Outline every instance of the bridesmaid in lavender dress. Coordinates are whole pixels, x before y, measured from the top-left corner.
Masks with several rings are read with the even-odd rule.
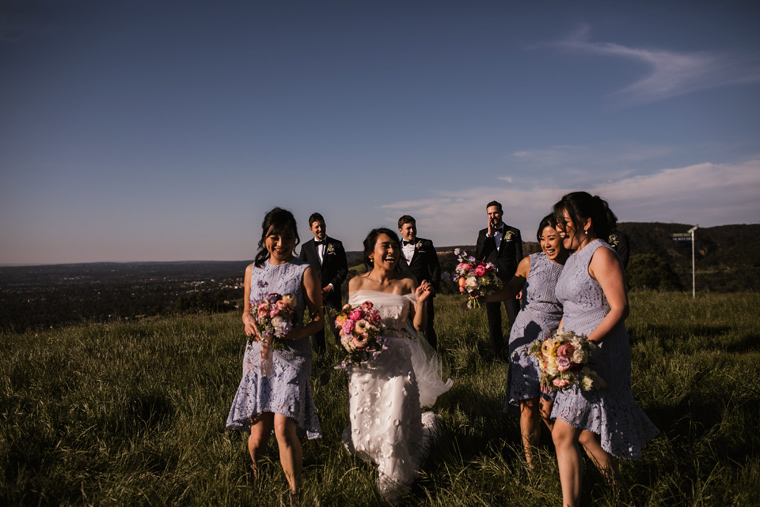
[[[643,446],[660,432],[636,403],[631,390],[631,354],[624,321],[629,311],[621,261],[608,244],[601,239],[609,236],[610,224],[607,218],[608,203],[583,191],[565,195],[554,207],[557,226],[566,248],[575,252],[567,260],[554,292],[563,306],[563,329],[585,335],[599,346],[592,354],[593,368],[597,373],[596,390],[582,391],[576,387],[557,393],[552,412],[555,422],[552,435],[556,450],[563,496],[563,506],[578,506],[580,502],[583,467],[581,445],[606,477],[616,486],[618,472],[615,458],[633,459],[641,457]]]
[[[243,375],[228,416],[226,425],[228,429],[250,431],[248,446],[254,474],[258,474],[258,463],[273,430],[278,444],[281,463],[290,487],[291,494],[295,495],[300,481],[303,460],[301,444],[296,429],[306,432],[308,439],[321,437],[321,429],[309,384],[312,365],[312,349],[308,337],[323,327],[321,289],[318,279],[308,264],[293,256],[293,250],[298,241],[296,221],[289,211],[274,207],[266,216],[262,225],[262,236],[254,263],[248,266],[245,273],[245,293],[243,319],[246,334],[253,337],[246,348],[243,364]],[[285,337],[285,349],[271,352],[268,360],[255,322],[250,313],[251,301],[273,292],[296,295],[296,323],[303,322],[303,312],[307,307],[312,317],[306,326],[296,324]]]
[[[523,306],[516,318],[511,330],[509,341],[509,368],[504,409],[505,414],[519,408],[521,434],[527,463],[532,464],[533,447],[539,444],[541,431],[540,418],[542,418],[551,431],[553,424],[550,418],[552,399],[550,394],[541,394],[539,362],[527,353],[532,343],[546,338],[556,330],[562,318],[562,307],[555,297],[555,287],[568,255],[555,228],[556,223],[552,214],[542,219],[537,232],[537,238],[543,251],[522,259],[515,275],[500,291],[483,297],[483,302],[496,302],[512,298],[523,290]]]

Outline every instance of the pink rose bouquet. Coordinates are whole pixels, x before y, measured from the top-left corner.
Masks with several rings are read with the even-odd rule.
[[[459,288],[460,293],[476,296],[486,295],[496,291],[500,288],[501,282],[496,275],[496,271],[495,267],[492,263],[480,262],[476,262],[474,257],[468,256],[466,252],[455,248],[454,252],[458,257],[459,262],[455,268],[455,281]],[[469,300],[467,304],[467,308],[477,308],[482,305],[477,297]]]
[[[353,307],[347,303],[336,316],[335,324],[340,334],[340,341],[347,355],[338,367],[347,370],[351,365],[376,358],[384,350],[388,348],[382,335],[384,327],[379,314],[370,301],[366,301],[361,304]]]
[[[541,385],[554,390],[561,390],[568,389],[575,385],[579,385],[582,390],[588,391],[592,389],[596,374],[590,367],[590,352],[597,346],[584,335],[577,335],[571,331],[558,331],[542,341],[538,340],[532,343],[529,350],[529,354],[537,358],[541,371]]]
[[[284,349],[285,345],[283,339],[294,326],[296,299],[293,294],[286,294],[270,293],[251,300],[251,313],[255,321],[262,341],[261,356],[261,375],[266,376],[272,374],[272,351]]]

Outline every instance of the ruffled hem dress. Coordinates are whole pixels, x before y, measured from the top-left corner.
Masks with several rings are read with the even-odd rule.
[[[273,374],[262,376],[260,364],[261,343],[250,340],[246,347],[243,362],[242,377],[226,422],[226,428],[233,430],[250,430],[251,418],[261,413],[270,412],[284,415],[296,421],[298,429],[310,439],[322,437],[321,428],[309,383],[312,369],[312,349],[308,336],[298,340],[286,340],[285,350],[274,350],[272,360]],[[297,302],[295,313],[298,322],[302,321],[305,304],[302,288],[303,275],[309,264],[295,257],[289,263],[274,265],[267,261],[260,267],[252,266],[251,279],[251,301],[271,293],[294,294]]]
[[[544,339],[556,331],[562,318],[562,307],[555,295],[555,288],[563,266],[547,258],[543,252],[531,254],[529,274],[523,289],[523,307],[518,314],[512,327],[509,340],[509,366],[506,393],[503,412],[519,415],[519,403],[524,400],[541,397],[551,398],[551,395],[542,394],[540,386],[540,370],[537,359],[528,353],[531,345],[534,341]]]
[[[600,435],[602,448],[611,455],[625,459],[641,458],[643,446],[660,433],[635,400],[631,388],[631,353],[625,325],[621,323],[592,353],[593,369],[609,384],[606,389],[583,391],[576,386],[557,393],[553,407],[551,417],[560,419],[577,428],[590,431]],[[556,287],[556,296],[563,306],[564,330],[586,335],[593,331],[611,310],[599,283],[588,274],[588,267],[595,252],[600,248],[611,248],[606,242],[597,239],[570,256],[565,265]]]

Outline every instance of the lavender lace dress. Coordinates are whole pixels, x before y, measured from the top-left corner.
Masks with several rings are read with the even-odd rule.
[[[236,430],[250,430],[250,417],[266,412],[279,413],[295,420],[299,429],[304,431],[309,439],[321,437],[321,428],[309,384],[312,367],[312,349],[308,336],[298,340],[288,340],[284,350],[274,350],[273,355],[273,375],[262,376],[259,369],[261,344],[250,340],[245,351],[241,380],[226,422],[226,428]],[[291,262],[274,266],[267,261],[260,268],[253,265],[251,276],[251,300],[276,291],[281,294],[292,293],[297,298],[296,317],[302,319],[305,305],[301,279],[309,264],[295,257]]]
[[[658,430],[635,401],[631,389],[631,356],[627,333],[624,324],[620,324],[600,345],[592,354],[593,368],[610,385],[606,389],[584,392],[577,387],[557,393],[551,417],[558,418],[577,428],[584,429],[600,435],[602,448],[613,456],[626,459],[640,458],[644,445],[658,434]],[[554,292],[564,308],[564,329],[588,336],[611,310],[599,283],[588,274],[588,266],[597,248],[612,248],[601,240],[595,240],[568,258]]]
[[[529,273],[523,291],[523,307],[515,319],[509,339],[509,366],[506,397],[503,411],[518,414],[519,401],[541,397],[540,380],[540,371],[537,359],[527,354],[531,344],[537,340],[542,340],[556,331],[562,317],[562,306],[555,297],[555,286],[564,266],[548,259],[542,251],[531,255]]]

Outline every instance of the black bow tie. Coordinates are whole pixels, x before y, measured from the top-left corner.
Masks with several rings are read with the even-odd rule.
[[[318,245],[325,245],[326,243],[326,241],[325,240],[319,241],[315,240],[315,244]]]
[[[408,241],[402,240],[402,245],[405,246],[409,245],[414,244],[414,241]]]

